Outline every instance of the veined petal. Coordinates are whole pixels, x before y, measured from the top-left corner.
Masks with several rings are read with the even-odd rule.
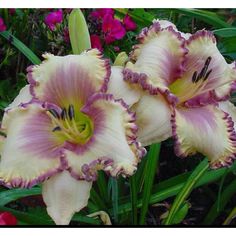
[[[0,167],[0,181],[5,185],[9,187],[30,187],[42,181],[63,169],[65,165],[60,148],[62,145],[61,141],[55,136],[52,131],[53,127],[48,117],[45,113],[45,109],[39,104],[30,104],[25,107],[23,106],[14,108],[5,113],[3,120],[2,127],[7,135],[2,148]]]
[[[151,144],[160,142],[172,136],[171,121],[170,123],[171,117],[171,107],[163,97],[162,95],[151,96],[149,95],[143,95],[139,102],[135,104],[132,108],[136,113],[137,117],[137,121],[136,122],[138,126],[138,140],[142,143],[143,147]]]
[[[74,213],[79,211],[86,206],[90,195],[90,190],[92,186],[92,182],[82,181],[76,180],[72,178],[68,171],[64,171],[52,177],[48,180],[43,183],[42,191],[43,199],[47,206],[47,211],[48,213],[57,225],[67,225],[69,224]]]
[[[4,138],[4,136],[0,134],[0,157],[2,154],[3,146],[5,142],[6,138],[5,136]]]
[[[19,105],[27,103],[31,101],[33,97],[32,96],[30,93],[30,87],[31,86],[27,85],[21,89],[18,95],[10,105],[5,109],[6,111],[12,108],[19,106]]]
[[[140,92],[139,90],[134,88],[134,85],[132,88],[132,85],[124,81],[123,76],[123,67],[115,66],[114,65],[111,69],[111,71],[112,71],[110,80],[108,84],[108,90],[107,92],[114,95],[114,97],[118,99],[122,98],[127,104],[131,106],[132,105],[138,101],[140,97]]]
[[[70,55],[62,57],[49,54],[44,54],[45,61],[39,66],[30,67],[28,71],[28,79],[31,85],[31,92],[33,96],[42,101],[46,101],[50,103],[54,103],[60,107],[67,107],[71,104],[77,104],[79,108],[84,104],[89,96],[98,91],[106,92],[107,88],[107,84],[110,76],[110,67],[108,61],[101,59],[101,54],[97,49],[93,49],[78,55]]]
[[[232,81],[236,79],[236,70],[232,68],[229,64],[227,64],[224,58],[220,53],[216,45],[216,41],[212,33],[208,31],[202,30],[194,34],[188,39],[186,43],[186,47],[189,51],[186,57],[185,65],[186,71],[183,76],[171,84],[170,88],[171,92],[175,94],[179,99],[179,103],[184,102],[197,96],[218,88],[232,82]]]
[[[155,22],[149,29],[145,28],[138,37],[140,44],[135,46],[133,51],[130,56],[132,61],[135,63],[128,62],[126,66],[126,70],[128,70],[132,73],[142,74],[146,75],[146,79],[140,81],[141,86],[145,89],[149,90],[153,95],[153,93],[157,94],[159,90],[159,92],[165,93],[169,90],[168,85],[177,79],[183,72],[183,64],[185,56],[187,52],[184,46],[185,41],[177,31],[176,31],[170,26],[167,28],[161,29],[159,22]],[[126,75],[126,80],[132,83],[134,81],[129,79],[130,75],[127,77]]]
[[[223,101],[228,100],[232,92],[236,91],[236,77],[235,80],[231,82],[219,87],[214,90],[215,99],[218,101]],[[233,70],[236,70],[236,61],[235,61],[229,65]]]
[[[129,111],[126,104],[121,100],[114,100],[113,96],[109,94],[95,94],[90,100],[82,109],[82,111],[93,119],[94,125],[94,133],[89,142],[85,145],[76,150],[66,151],[65,153],[72,176],[78,179],[84,179],[88,181],[92,181],[96,180],[97,174],[97,170],[102,169],[108,172],[113,176],[117,176],[119,174],[126,176],[132,175],[136,169],[141,157],[145,155],[145,150],[136,140],[137,125],[133,122],[135,121],[134,113]]]
[[[224,166],[229,166],[232,162],[235,157],[236,151],[236,135],[234,129],[234,123],[228,113],[224,112],[215,106],[209,104],[208,106],[196,108],[180,108],[175,110],[175,113],[172,118],[172,123],[173,135],[175,139],[175,145],[176,154],[184,157],[195,154],[197,152],[199,152],[206,156],[209,160],[212,168],[218,168]]]

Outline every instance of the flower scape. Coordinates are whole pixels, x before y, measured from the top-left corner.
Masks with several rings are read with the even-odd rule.
[[[29,195],[22,193],[22,197],[42,194],[43,204],[39,205],[39,214],[45,209],[50,217],[47,221],[58,225],[68,225],[80,217],[76,224],[79,224],[81,217],[88,223],[91,220],[105,224],[119,223],[117,215],[131,212],[132,224],[145,224],[149,203],[156,203],[152,196],[155,172],[158,170],[157,162],[161,142],[165,143],[172,139],[176,157],[187,157],[192,155],[206,157],[194,171],[199,171],[199,181],[222,170],[228,170],[229,173],[236,157],[236,109],[230,97],[236,88],[236,63],[224,57],[220,51],[214,33],[206,29],[197,29],[195,32],[182,32],[169,20],[155,18],[146,27],[140,27],[139,22],[135,22],[135,14],[112,9],[97,9],[83,12],[89,24],[89,31],[86,22],[78,19],[84,19],[81,11],[76,13],[76,10],[61,9],[44,12],[44,30],[46,30],[51,50],[42,54],[43,61],[27,67],[27,83],[23,84],[17,96],[5,105],[0,132],[0,182],[2,187],[1,192],[28,190]],[[191,206],[187,201],[187,195],[181,204],[188,210],[183,214],[183,208],[177,208],[175,204],[178,200],[162,203],[165,214],[150,216],[160,219],[160,224],[182,224]],[[88,47],[75,54],[71,49],[66,52],[71,42],[74,47],[79,47],[80,41],[74,44],[73,36],[77,34],[70,25],[70,18],[73,14],[77,17],[74,22],[85,22],[86,27],[78,24],[78,27],[85,27],[89,32]],[[17,220],[11,215],[11,206],[3,210],[7,212],[0,214],[2,225],[17,225]],[[123,208],[119,204],[123,201],[116,198],[123,191],[127,193],[127,183],[130,188],[131,202],[128,208]],[[11,24],[0,17],[0,30],[4,36]],[[15,211],[21,211],[22,200],[14,197],[12,200],[17,200],[18,207]],[[20,15],[18,9],[9,11],[9,16]],[[130,42],[129,52],[121,41]],[[233,174],[228,176],[228,181],[233,181]],[[137,198],[142,196],[140,207]],[[69,26],[66,25],[66,20],[69,17]],[[79,35],[79,40],[87,37]],[[8,221],[4,214],[12,219]],[[88,207],[86,215],[83,210]],[[181,188],[173,196],[181,192]],[[27,13],[34,17],[33,12]],[[35,190],[37,194],[29,191]],[[193,189],[189,189],[189,195]],[[17,219],[24,222],[24,219]]]

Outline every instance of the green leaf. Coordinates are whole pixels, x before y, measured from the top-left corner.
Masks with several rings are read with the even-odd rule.
[[[140,219],[139,224],[142,225],[146,222],[145,221],[146,215],[148,211],[148,207],[149,203],[155,175],[157,171],[157,166],[159,158],[160,151],[161,145],[160,143],[156,144],[152,144],[150,147],[150,149],[146,157],[147,159],[145,170],[144,187],[143,192],[142,203]]]
[[[132,175],[134,176],[131,176],[129,180],[130,186],[130,195],[131,199],[132,211],[133,224],[136,225],[137,225],[138,222],[137,221],[138,210],[137,205],[137,188],[136,175]]]
[[[153,186],[152,194],[150,198],[149,204],[154,204],[162,201],[170,197],[172,197],[178,194],[185,184],[187,180],[192,173],[192,171],[173,177],[158,184]],[[225,168],[220,168],[222,169],[213,170],[209,170],[206,172],[204,174],[199,180],[193,187],[194,188],[205,185],[218,180],[225,174]],[[123,214],[123,213],[131,211],[132,209],[130,202],[130,197],[127,197],[123,204],[119,206],[119,214]],[[233,172],[236,171],[236,162],[229,168],[229,172]],[[137,207],[140,208],[142,207],[142,198],[138,199],[138,203]]]
[[[27,46],[14,36],[8,31],[3,31],[5,32],[0,32],[0,35],[6,39],[13,45],[22,53],[34,64],[40,64],[41,62],[41,61]]]
[[[174,218],[172,222],[172,224],[178,224],[182,222],[187,215],[188,213],[189,207],[190,209],[190,204],[188,202],[184,202],[180,207],[178,211],[176,213]]]
[[[3,191],[0,192],[0,206],[3,206],[11,202],[24,197],[37,195],[41,194],[41,188],[37,187],[35,187],[31,189],[10,189]]]
[[[214,30],[213,33],[218,36],[225,38],[232,37],[236,37],[236,28],[234,27],[230,27],[232,28],[225,28]]]
[[[229,27],[231,26],[223,20],[219,18],[219,16],[215,13],[210,11],[204,10],[194,9],[190,9],[184,8],[186,9],[175,9],[176,12],[182,13],[189,16],[194,17],[209,24],[218,28],[222,28]]]
[[[204,159],[195,169],[189,177],[187,181],[175,199],[173,204],[171,208],[168,216],[164,223],[166,225],[174,224],[173,223],[174,219],[176,216],[176,214],[180,209],[182,205],[191,192],[194,186],[199,180],[207,170],[209,166],[208,161],[207,159]]]
[[[118,214],[119,206],[118,202],[119,200],[119,193],[117,179],[116,179],[112,177],[110,177],[109,181],[109,185],[108,187],[111,191],[112,204],[113,214],[114,219],[115,223],[118,223]]]
[[[90,49],[91,47],[90,37],[86,21],[83,14],[80,9],[75,9],[70,13],[69,20],[69,30],[70,40],[72,48],[73,53],[75,54],[79,54],[85,50]]]
[[[221,196],[220,204],[219,206],[218,199],[215,202],[212,206],[210,210],[204,220],[203,223],[209,225],[207,224],[212,224],[218,215],[222,212],[229,201],[233,196],[236,192],[236,180],[233,180],[225,189],[222,193]]]
[[[0,211],[6,211],[11,213],[19,220],[28,224],[33,225],[55,225],[51,218],[47,215],[42,217],[35,214],[30,213],[16,210],[6,207],[0,206]]]

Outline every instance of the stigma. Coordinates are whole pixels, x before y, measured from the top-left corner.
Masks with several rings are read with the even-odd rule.
[[[83,144],[86,143],[92,134],[92,130],[93,130],[91,119],[83,113],[79,112],[78,113],[77,118],[76,116],[74,107],[71,103],[67,108],[62,108],[60,112],[54,109],[51,109],[47,110],[47,115],[51,118],[53,126],[52,132],[59,136],[59,137],[64,139],[66,141],[76,144],[81,143],[79,144]]]

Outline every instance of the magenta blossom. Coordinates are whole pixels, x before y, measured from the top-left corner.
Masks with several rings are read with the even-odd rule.
[[[119,20],[115,19],[110,15],[106,14],[103,20],[102,26],[102,30],[104,34],[104,39],[107,44],[110,44],[116,40],[122,39],[125,36],[126,32],[125,28],[124,28]]]
[[[104,15],[109,15],[114,16],[114,10],[110,8],[100,8],[102,9],[98,9],[92,12],[91,12],[90,16],[94,19],[96,20],[100,20],[104,18],[106,16]]]
[[[5,31],[6,30],[6,26],[2,18],[0,16],[0,32]]]
[[[124,18],[123,20],[123,24],[126,30],[129,31],[134,31],[137,27],[136,23],[133,21],[131,17],[127,14]]]
[[[44,21],[47,26],[48,26],[50,30],[54,31],[56,27],[56,24],[60,24],[63,20],[63,13],[61,9],[60,9],[57,11],[51,12],[46,16]]]
[[[102,53],[103,51],[103,49],[101,40],[99,36],[95,34],[94,34],[90,36],[91,42],[91,44],[92,48],[96,48],[100,50]]]

